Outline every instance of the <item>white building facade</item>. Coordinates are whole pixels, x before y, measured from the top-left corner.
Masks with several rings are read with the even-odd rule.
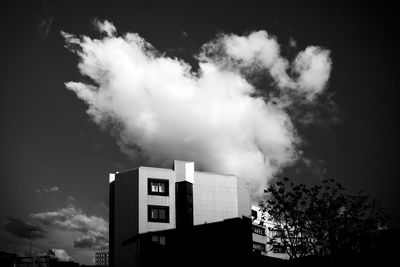
[[[283,247],[269,245],[268,242],[275,235],[274,231],[269,230],[274,227],[274,223],[263,216],[261,208],[255,205],[251,205],[252,223],[252,227],[253,251],[257,252],[261,255],[266,256],[283,259],[289,259],[289,255],[281,248]]]
[[[109,266],[109,252],[107,251],[98,251],[100,252],[95,252],[95,265],[98,266]]]

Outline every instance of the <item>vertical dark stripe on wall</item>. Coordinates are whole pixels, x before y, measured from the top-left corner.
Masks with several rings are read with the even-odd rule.
[[[109,211],[109,265],[110,267],[114,267],[115,266],[114,261],[114,249],[115,251],[114,242],[114,198],[115,184],[115,180],[109,184]]]
[[[176,228],[179,229],[189,228],[189,227],[193,226],[193,184],[186,181],[176,182]]]

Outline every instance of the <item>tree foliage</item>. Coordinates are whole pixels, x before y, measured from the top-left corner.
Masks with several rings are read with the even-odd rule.
[[[380,202],[361,192],[355,195],[346,194],[343,186],[332,179],[324,180],[319,185],[309,186],[302,184],[295,184],[285,177],[282,181],[278,181],[265,190],[269,199],[260,203],[265,219],[272,221],[275,226],[269,229],[275,234],[267,242],[273,246],[281,246],[292,259],[298,258],[308,255],[313,255],[333,257],[360,253],[368,243],[369,233],[383,227],[388,215]]]

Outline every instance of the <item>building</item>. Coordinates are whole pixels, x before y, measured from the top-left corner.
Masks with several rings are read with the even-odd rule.
[[[122,245],[124,248],[133,244],[137,244],[137,248],[140,253],[135,255],[136,262],[132,262],[132,266],[138,265],[147,267],[166,266],[232,266],[241,265],[246,266],[251,262],[252,258],[251,220],[248,218],[232,218],[223,221],[198,225],[183,229],[173,229],[144,233],[125,240]]]
[[[79,263],[71,261],[61,261],[55,258],[50,255],[38,255],[40,256],[24,257],[17,257],[17,258],[13,266],[14,267],[80,267]]]
[[[16,263],[18,257],[16,253],[14,252],[0,251],[0,266],[5,267],[15,267]]]
[[[254,252],[260,255],[266,256],[267,254],[267,231],[266,227],[263,222],[261,210],[255,206],[253,205],[251,206],[252,228],[252,240],[253,252]]]
[[[252,233],[253,247],[253,251],[260,255],[282,259],[288,259],[289,256],[282,247],[277,245],[273,246],[268,244],[268,241],[277,234],[271,230],[275,225],[272,221],[265,217],[262,213],[261,208],[255,205],[251,205],[252,227]]]
[[[95,265],[98,266],[109,266],[109,252],[107,251],[97,251],[99,252],[95,252]]]
[[[231,258],[239,257],[240,251],[244,255],[251,251],[250,191],[249,186],[245,181],[233,175],[226,175],[195,171],[193,162],[179,161],[175,160],[172,169],[147,167],[140,167],[130,170],[110,174],[110,265],[115,267],[156,265],[157,260],[164,262],[163,256],[174,255],[178,253],[178,258],[196,257],[200,259],[200,255],[192,253],[202,253],[203,257],[220,251],[238,251]],[[149,243],[154,246],[166,249],[149,249]],[[146,258],[146,252],[153,254]],[[146,259],[151,259],[152,263],[146,262]],[[243,240],[235,243],[234,240]]]

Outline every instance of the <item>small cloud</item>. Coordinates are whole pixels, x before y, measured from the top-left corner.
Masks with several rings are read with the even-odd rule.
[[[31,238],[34,239],[44,238],[46,234],[46,231],[38,226],[30,223],[24,222],[23,220],[16,218],[6,217],[7,221],[3,224],[3,228],[10,233],[15,236],[20,238],[29,239]]]
[[[52,16],[45,18],[41,20],[38,26],[38,29],[40,37],[43,39],[47,38],[48,35],[51,29],[52,24],[54,20],[54,17]]]
[[[48,4],[47,1],[42,1],[38,19],[37,29],[39,33],[40,38],[44,39],[47,38],[47,37],[51,30],[52,25],[54,20],[54,16],[50,13],[52,13]]]
[[[94,19],[93,22],[93,24],[99,31],[107,34],[107,36],[111,37],[115,35],[116,29],[116,28],[113,23],[112,23],[107,20],[105,20],[102,22],[97,19]]]
[[[90,233],[85,235],[81,236],[74,240],[74,247],[79,248],[90,248],[96,250],[104,250],[108,249],[108,241],[107,241],[105,236],[98,233]]]
[[[62,249],[51,248],[46,254],[47,255],[48,255],[55,258],[60,261],[71,261],[72,259],[72,257],[68,254],[66,250]]]
[[[75,197],[71,196],[68,196],[66,202],[69,206],[70,205],[74,203],[76,201]]]
[[[108,202],[102,201],[101,200],[100,207],[106,211],[107,212],[109,212],[109,206]]]
[[[302,161],[302,162],[307,170],[309,171],[319,179],[325,179],[328,172],[328,169],[324,166],[326,165],[326,161],[319,159],[312,160],[307,158],[303,158]]]
[[[182,36],[186,38],[188,37],[188,34],[184,31],[182,31]]]
[[[297,43],[296,40],[295,40],[292,38],[290,38],[289,42],[289,46],[293,48],[296,48],[297,47]]]
[[[97,197],[92,197],[90,198],[93,203],[96,207],[96,208],[100,208],[100,210],[105,211],[108,213],[109,211],[109,194],[107,192],[102,195],[103,196]]]
[[[294,62],[294,71],[299,74],[297,81],[299,91],[303,92],[308,100],[313,100],[317,94],[320,94],[325,87],[329,79],[331,70],[332,62],[330,58],[330,51],[314,46],[309,46],[303,51],[298,54]]]
[[[44,191],[47,192],[52,192],[59,191],[59,187],[58,186],[55,186],[51,187],[47,189],[45,187]]]
[[[54,186],[52,187],[44,188],[40,189],[36,189],[35,192],[39,194],[46,193],[48,193],[60,191],[59,187],[58,186]]]

